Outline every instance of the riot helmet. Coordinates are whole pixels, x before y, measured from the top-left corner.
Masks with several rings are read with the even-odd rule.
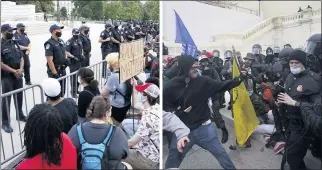
[[[214,50],[212,54],[213,56],[214,57],[220,57],[220,52],[218,50]]]
[[[281,53],[280,52],[280,48],[277,46],[275,46],[273,51],[274,53],[275,54]]]
[[[309,54],[312,54],[316,56],[321,56],[321,34],[315,34],[311,36],[306,42],[303,48],[303,51]]]
[[[254,44],[252,48],[252,52],[254,55],[258,55],[262,52],[262,48],[261,45],[257,44]]]
[[[285,48],[291,48],[293,47],[289,44],[285,44],[284,47]]]
[[[266,55],[268,56],[269,55],[273,55],[273,49],[270,47],[269,46],[266,50]]]
[[[211,66],[209,58],[205,55],[201,55],[203,56],[200,56],[198,60],[199,62],[199,68],[202,72],[203,74],[207,74],[211,73],[211,69],[210,64]]]
[[[225,61],[226,60],[228,60],[232,58],[232,51],[230,50],[226,50],[224,54]]]
[[[289,55],[295,50],[292,48],[285,48],[281,50],[278,56],[278,57],[277,61],[281,64],[284,65],[288,65]]]

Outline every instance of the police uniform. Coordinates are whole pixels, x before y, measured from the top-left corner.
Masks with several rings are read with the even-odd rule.
[[[2,36],[1,43],[1,62],[6,65],[15,70],[21,69],[21,62],[23,62],[23,54],[19,47],[18,43],[12,40],[13,35],[12,31],[16,28],[12,28],[9,24],[5,24],[1,26],[1,32],[10,35],[10,39],[9,36],[5,39]],[[2,95],[3,94],[19,89],[23,87],[23,82],[22,77],[16,77],[14,73],[7,71],[2,68],[1,71]],[[13,130],[10,124],[10,116],[11,96],[2,99],[2,127],[6,133],[11,133]],[[19,109],[15,111],[17,116],[16,119],[22,121],[26,121],[26,116],[23,115],[22,108],[23,97],[21,92],[14,95],[14,100],[15,106]]]
[[[213,57],[212,64],[213,68],[218,72],[216,73],[221,73],[221,72],[223,68],[224,63],[222,59],[220,57],[220,52],[218,50],[214,50],[213,53]],[[220,94],[219,92],[219,98],[220,108],[224,108],[225,106],[224,104],[226,103],[225,98],[225,92],[221,92]],[[222,75],[219,75],[221,81],[223,81],[224,80]],[[214,56],[215,51],[216,52],[218,53],[218,56]]]
[[[110,40],[111,41],[103,42],[101,45],[102,60],[104,61],[103,63],[102,74],[102,78],[106,78],[106,76],[107,62],[105,60],[106,56],[110,53],[112,52],[112,41]],[[105,30],[101,32],[100,37],[103,41],[104,40],[108,38],[111,38],[112,37],[112,33],[111,30],[107,31],[106,29],[109,28],[111,28],[111,24],[106,24],[105,27]]]
[[[115,26],[115,28],[111,30],[112,32],[112,37],[116,40],[120,42],[121,42],[121,36],[119,30],[116,28],[118,26]],[[112,44],[112,52],[118,52],[119,54],[120,50],[120,43],[116,43],[112,42],[113,46]]]
[[[81,64],[82,67],[86,67],[90,65],[90,61],[91,45],[91,41],[88,35],[85,35],[81,33],[80,35],[80,39],[82,43],[83,47],[83,53],[85,57],[85,60],[82,61]],[[80,30],[81,31],[84,29],[88,28],[89,29],[88,27],[81,27]]]
[[[136,41],[137,40],[141,38],[141,35],[137,35],[138,32],[141,32],[141,28],[139,27],[135,27],[133,30],[134,36]]]
[[[76,71],[78,71],[81,66],[81,60],[82,62],[85,58],[83,55],[83,46],[79,36],[75,35],[75,36],[77,36],[70,39],[66,42],[66,51],[73,55],[75,57],[70,59],[71,61],[71,65],[69,66],[70,70],[70,73],[72,73]],[[71,93],[74,98],[76,98],[76,95],[78,91],[79,83],[77,78],[77,74],[76,74],[72,76],[70,81],[71,85]],[[74,29],[72,31],[74,37],[74,35],[75,34],[79,34],[79,30],[78,29]]]
[[[134,39],[133,38],[129,38],[131,37],[129,36],[134,37],[134,34],[132,29],[129,25],[126,29],[125,27],[124,34],[124,39],[129,42],[130,42]]]
[[[310,143],[308,139],[308,130],[305,128],[303,120],[301,116],[300,109],[296,107],[286,105],[284,112],[287,118],[286,131],[286,136],[285,155],[284,153],[281,167],[283,170],[286,159],[287,154],[287,161],[291,169],[306,169],[306,167],[303,159],[304,159]],[[285,82],[285,91],[290,97],[296,101],[301,102],[315,103],[316,104],[321,105],[321,95],[320,97],[322,83],[320,76],[313,72],[308,70],[305,70],[297,74],[289,74]],[[289,60],[296,60],[303,64],[305,68],[307,61],[306,57],[306,53],[300,50],[295,50],[289,55]]]
[[[52,37],[51,37],[44,43],[45,51],[45,56],[47,57],[52,56],[54,65],[57,72],[57,74],[54,74],[50,69],[48,63],[47,64],[47,73],[49,78],[55,78],[57,79],[66,75],[66,66],[67,62],[66,55],[66,46],[63,40],[59,38],[57,40]],[[66,85],[65,87],[65,82],[63,79],[61,82],[60,80],[61,88],[61,96],[63,97],[65,93]],[[56,25],[52,25],[50,28],[50,32],[54,31],[56,29],[63,29],[64,27],[62,26],[60,27]]]
[[[22,50],[23,54],[24,62],[24,72],[25,82],[27,85],[31,85],[30,74],[30,64],[29,53],[28,55],[26,54],[27,50]],[[20,45],[26,47],[28,47],[30,43],[30,40],[26,33],[24,32],[20,34],[19,34],[17,30],[14,34],[13,40],[14,40]],[[18,23],[20,24],[17,24],[17,28],[23,28],[25,27],[22,23]]]

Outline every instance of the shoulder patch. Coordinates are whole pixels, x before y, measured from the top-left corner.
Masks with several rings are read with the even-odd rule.
[[[50,47],[50,44],[48,43],[45,48],[47,51]]]
[[[102,32],[101,35],[102,37],[104,34],[104,32]]]

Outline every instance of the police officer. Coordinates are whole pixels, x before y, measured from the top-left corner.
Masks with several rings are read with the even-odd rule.
[[[225,123],[219,110],[220,109],[219,98],[219,94],[215,94],[211,99],[209,104],[211,108],[211,120],[216,123],[217,128],[221,129],[223,133],[222,136],[222,143],[226,143],[228,139],[228,131],[225,126]],[[200,57],[200,60],[199,60],[201,68],[202,74],[203,76],[207,76],[215,80],[220,81],[221,81],[219,75],[215,69],[211,67],[211,63],[207,57]]]
[[[242,56],[240,51],[236,51],[235,54],[238,60],[238,62],[240,66],[244,65],[244,60],[243,62]]]
[[[88,26],[82,26],[79,28],[80,34],[81,32],[80,37],[80,39],[83,46],[83,53],[85,58],[81,63],[81,67],[86,67],[90,65],[91,49],[91,41],[89,37],[89,33],[90,29]]]
[[[273,49],[270,47],[269,46],[266,50],[266,54],[265,61],[266,64],[271,65],[274,63],[275,56],[273,52]]]
[[[297,106],[302,102],[307,102],[313,104],[321,105],[321,95],[320,97],[322,81],[321,83],[321,77],[315,73],[307,69],[307,62],[306,53],[300,50],[294,50],[289,56],[289,63],[291,74],[289,74],[285,82],[285,93],[299,103],[294,105]],[[294,106],[286,105],[285,108],[284,113],[287,118],[286,133],[286,139],[285,151],[282,162],[281,169],[283,169],[286,161],[291,169],[307,169],[303,159],[307,152],[309,145],[309,141],[307,138],[308,134],[301,116],[300,109]],[[279,95],[278,101],[283,100],[283,95]]]
[[[285,44],[284,47],[285,48],[291,48],[293,47],[289,44]]]
[[[322,57],[321,52],[322,54],[321,39],[321,34],[315,34],[308,38],[306,45],[303,49],[307,54],[308,62],[308,67],[314,72],[322,76]]]
[[[213,57],[212,64],[215,69],[216,69],[217,73],[221,73],[221,72],[223,68],[224,63],[222,59],[220,57],[220,52],[218,50],[214,50],[213,53]],[[219,98],[220,108],[224,108],[226,107],[225,104],[226,103],[225,98],[225,94],[224,92],[220,92],[219,94]],[[224,77],[220,74],[219,76],[221,81],[225,80],[224,79]]]
[[[125,41],[130,42],[135,39],[133,30],[130,24],[129,23],[125,25],[124,33],[123,38],[124,36]]]
[[[275,58],[277,58],[280,52],[280,48],[277,46],[275,46],[273,50]]]
[[[262,49],[261,45],[257,44],[254,44],[252,48],[252,52],[255,58],[255,63],[253,64],[265,64],[265,56],[261,54],[262,50]]]
[[[66,48],[67,56],[71,58],[71,65],[69,66],[70,70],[70,73],[72,73],[76,71],[78,71],[81,66],[81,61],[85,60],[85,58],[83,55],[83,46],[79,36],[80,34],[79,30],[75,28],[75,29],[72,30],[72,33],[73,37],[66,42]],[[71,77],[71,82],[70,80],[71,86],[71,93],[74,99],[75,98],[77,97],[78,89],[79,85],[77,77],[77,74],[76,74]]]
[[[23,82],[22,78],[23,74],[24,62],[23,55],[18,43],[12,40],[13,36],[13,30],[17,29],[12,27],[8,24],[3,24],[1,27],[2,38],[1,39],[1,74],[2,92],[3,94],[19,89],[23,87]],[[7,133],[12,133],[13,130],[10,124],[10,117],[11,95],[2,100],[2,129]],[[18,97],[14,101],[15,105],[18,110],[16,110],[16,118],[17,120],[26,122],[26,118],[22,111],[22,103],[23,101],[22,92],[16,94],[14,97]]]
[[[105,25],[105,30],[102,31],[99,38],[99,43],[101,43],[101,50],[103,63],[102,72],[102,78],[106,78],[107,66],[106,60],[105,59],[108,54],[112,52],[112,39],[111,41],[112,34],[112,30],[111,32],[112,25],[108,23],[106,24]]]
[[[122,37],[119,31],[119,27],[118,29],[119,25],[117,23],[114,27],[114,28],[111,29],[112,34],[111,39],[113,43],[111,44],[113,44],[112,47],[112,52],[118,52],[119,54],[120,50],[120,44],[122,41]]]
[[[227,50],[226,52],[225,50],[224,57],[225,59],[223,69],[221,71],[221,75],[223,75],[225,81],[226,80],[232,80],[232,52],[231,50]],[[231,104],[232,99],[232,95],[230,91],[229,90],[230,97],[231,95],[229,103],[228,110],[231,110],[232,108],[232,102]]]
[[[49,78],[54,78],[58,79],[58,78],[66,75],[66,65],[68,65],[66,55],[66,46],[64,42],[60,37],[62,36],[62,31],[60,30],[64,28],[64,26],[59,26],[55,24],[51,26],[49,30],[51,34],[51,38],[48,39],[44,44],[45,50],[45,54],[47,61],[47,73]],[[65,80],[61,80],[60,82],[62,90],[61,91],[61,97],[63,97],[65,92]]]
[[[140,25],[136,24],[135,25],[135,26],[133,30],[134,35],[135,39],[136,40],[140,39],[142,37],[143,33],[141,28]]]
[[[25,32],[25,25],[22,23],[18,23],[16,27],[17,27],[17,31],[14,34],[13,40],[14,40],[19,44],[20,48],[22,51],[24,55],[23,54],[24,62],[24,71],[25,83],[26,85],[30,85],[32,84],[30,78],[30,61],[29,56],[31,47],[30,40]]]

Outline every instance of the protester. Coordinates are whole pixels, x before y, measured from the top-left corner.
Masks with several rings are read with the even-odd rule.
[[[57,109],[48,104],[37,104],[30,112],[26,124],[24,128],[24,144],[26,148],[26,153],[24,161],[19,165],[18,165],[16,169],[77,169],[77,159],[76,150],[68,136],[64,132],[63,134],[64,125],[61,119],[61,115]]]
[[[157,102],[159,95],[159,88],[155,85],[151,83],[146,83],[142,85],[135,86],[137,91],[143,93],[144,98],[143,100],[144,110],[142,114],[142,118],[139,122],[138,130],[136,132],[128,141],[129,148],[131,148],[128,156],[125,162],[131,164],[134,169],[154,169],[158,168],[160,153],[159,149],[160,147],[159,131],[160,123],[160,110],[161,112],[160,106]]]
[[[77,159],[78,164],[77,167],[79,169],[84,168],[89,166],[86,161],[82,161],[86,158],[82,157],[87,153],[91,154],[95,153],[94,157],[98,157],[102,159],[101,162],[93,162],[101,165],[101,169],[124,169],[125,167],[121,160],[126,158],[129,152],[128,147],[127,141],[126,137],[124,133],[121,129],[110,124],[106,124],[106,119],[110,119],[111,113],[111,104],[109,100],[101,96],[97,96],[93,98],[91,103],[88,109],[86,117],[89,121],[73,126],[68,134],[77,150],[77,155],[79,155]],[[104,143],[103,148],[103,155],[99,152],[93,152],[97,146],[101,144]],[[89,169],[96,168],[98,167],[92,167]],[[107,134],[111,131],[111,135]],[[87,147],[88,153],[86,150]],[[91,165],[94,166],[95,164]],[[107,149],[104,148],[107,147]]]
[[[110,77],[107,79],[107,83],[106,84],[101,90],[101,95],[107,97],[108,97],[111,102],[112,108],[112,115],[113,121],[115,125],[119,125],[125,118],[128,111],[130,109],[131,103],[132,86],[129,81],[128,81],[124,83],[120,83],[120,76],[119,69],[120,71],[119,60],[119,53],[110,53],[106,58],[107,61],[109,65],[110,69],[112,73]]]
[[[46,96],[48,97],[48,99],[47,103],[51,105],[56,108],[59,112],[57,112],[61,115],[61,119],[63,123],[63,131],[64,133],[68,133],[69,131],[73,126],[75,124],[78,122],[77,111],[78,113],[78,107],[75,101],[71,98],[62,98],[61,95],[61,86],[58,80],[53,78],[48,78],[42,83],[42,87]]]
[[[78,121],[79,123],[84,121],[85,119],[87,110],[92,100],[95,96],[100,95],[100,92],[98,88],[98,81],[94,79],[94,73],[91,69],[82,67],[83,68],[80,68],[78,72],[79,78],[78,76],[78,81],[84,88],[84,90],[83,91],[79,93],[78,104]]]

